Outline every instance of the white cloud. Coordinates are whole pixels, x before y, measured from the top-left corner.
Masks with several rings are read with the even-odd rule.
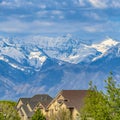
[[[99,16],[100,15],[94,12],[87,12],[89,13],[85,13],[84,15],[91,19],[91,18],[97,20],[101,20],[101,17]],[[102,17],[102,19],[103,19],[103,18]]]
[[[0,31],[3,32],[8,32],[13,33],[11,32],[15,33],[13,32],[18,33],[34,33],[40,31],[42,31],[40,30],[44,28],[51,27],[54,23],[53,22],[41,21],[36,20],[32,22],[24,22],[17,19],[10,19],[7,21],[0,22]]]
[[[23,23],[18,20],[14,19],[9,19],[11,20],[7,21],[0,22],[0,29],[1,27],[0,31],[5,32],[21,32],[25,29],[26,29],[27,26],[26,25],[23,21]]]
[[[62,22],[42,20],[36,20],[27,22],[29,21],[22,21],[18,19],[9,17],[7,21],[4,21],[0,22],[0,32],[13,33],[27,33],[31,34],[46,33],[66,33],[66,32],[68,33],[75,32],[80,30],[81,25],[83,25],[83,23],[79,23],[78,21],[77,23],[71,22],[67,22],[69,21],[63,22],[62,20]],[[59,17],[58,15],[59,19],[63,19],[65,17],[61,15]]]
[[[0,3],[0,7],[1,6],[12,8],[15,7],[13,8],[26,6],[28,7],[29,6],[33,6],[34,4],[34,2],[28,1],[14,0],[10,0],[12,1],[3,1]]]
[[[55,23],[52,22],[42,21],[36,20],[31,23],[25,23],[27,24],[31,24],[36,27],[39,26],[40,27],[45,26],[43,27],[51,26]]]
[[[38,6],[42,9],[45,9],[46,7],[46,5],[45,4],[41,4]]]
[[[108,19],[108,21],[100,23],[89,24],[87,23],[82,26],[84,31],[91,32],[89,33],[94,33],[95,35],[95,32],[101,33],[99,32],[108,33],[112,33],[110,32],[114,33],[118,33],[119,32],[119,28],[118,27],[120,24],[120,22],[109,21]]]
[[[85,6],[86,4],[84,0],[79,0],[80,7],[81,6]]]
[[[60,19],[64,19],[64,15],[62,11],[58,10],[53,10],[51,13],[51,18],[56,19],[56,18]]]
[[[84,30],[88,32],[96,32],[98,30],[94,27],[90,26],[86,26],[85,28],[84,26]]]
[[[32,21],[23,20],[21,21],[22,18],[19,19],[19,17],[13,16],[8,16],[6,20],[0,22],[0,32],[11,33],[17,33],[32,34],[30,35],[37,34],[51,34],[55,33],[59,34],[72,33],[85,32],[93,33],[98,32],[109,32],[107,31],[117,32],[120,30],[118,29],[117,29],[120,23],[118,22],[116,26],[116,22],[112,21],[114,22],[110,23],[109,22],[106,17],[102,15],[102,17],[96,12],[91,12],[93,11],[86,13],[88,12],[82,13],[85,14],[87,17],[88,15],[88,20],[83,22],[79,21],[76,22],[75,20],[73,21],[67,20],[64,18],[64,14],[59,11],[50,11],[50,12],[54,12],[54,14],[51,14],[50,13],[49,17],[54,17],[50,19],[39,19],[38,18]],[[43,15],[43,16],[47,16],[49,12],[48,11],[44,10],[43,11],[39,11],[36,15],[38,15],[39,18]],[[24,18],[25,16],[27,15],[20,16]],[[53,15],[56,14],[59,14],[57,15]],[[57,17],[57,21],[56,19]],[[104,24],[103,22],[104,20]],[[97,20],[99,21],[96,21]]]
[[[120,8],[120,0],[112,0],[111,4],[112,2],[112,7],[116,8]]]
[[[88,0],[88,1],[93,7],[102,9],[107,8],[120,8],[120,0]]]
[[[11,2],[3,1],[0,3],[0,6],[12,6],[12,3]]]
[[[64,17],[65,16],[61,15],[60,14],[59,19],[64,19]]]
[[[36,13],[37,17],[43,17],[41,18],[47,17],[48,19],[51,18],[55,20],[58,19],[63,19],[64,17],[64,13],[60,10],[49,10],[51,11],[47,10],[41,10],[43,11],[39,11]]]
[[[105,25],[101,24],[97,24],[95,25],[87,25],[83,27],[84,30],[88,32],[94,33],[95,32],[103,32],[104,31],[104,27],[103,26]]]
[[[76,7],[80,6],[88,8],[90,3],[93,7],[101,9],[112,7],[115,8],[120,8],[120,0],[71,0],[68,2],[69,1],[64,1],[62,2],[58,0],[51,1],[47,0],[43,1],[41,0],[37,1],[23,0],[7,0],[9,1],[3,0],[0,4],[0,6],[11,7],[11,8],[14,7],[14,8],[19,7],[26,7],[26,6],[37,8],[45,9],[49,6],[50,8],[55,9],[57,8],[62,9],[68,7],[66,8],[72,9],[72,7],[73,7],[77,6]]]
[[[44,11],[38,11],[36,14],[41,17],[44,16],[45,16],[49,13],[48,12],[47,10],[42,10]]]
[[[107,8],[109,6],[107,4],[109,0],[88,0],[91,4],[93,6],[97,8]]]
[[[52,14],[57,15],[61,15],[63,13],[59,10],[54,10],[53,9]]]
[[[91,23],[87,22],[79,22],[61,21],[63,22],[41,20],[27,21],[21,21],[18,19],[9,18],[8,21],[4,21],[0,22],[0,32],[11,33],[19,33],[32,34],[30,35],[35,34],[39,34],[48,33],[46,34],[56,33],[60,34],[67,33],[75,33],[81,31],[86,31],[91,33],[98,32],[102,32],[106,30],[107,32],[109,29],[109,31],[113,30],[113,27],[115,28],[115,27],[119,25],[118,23],[118,25],[112,24],[108,22],[102,23],[100,24],[95,22],[94,24],[90,22]],[[65,17],[61,15],[57,17],[61,17],[58,19],[62,19]],[[111,24],[113,26],[112,28],[110,29]],[[97,15],[93,15],[91,16],[95,16]]]

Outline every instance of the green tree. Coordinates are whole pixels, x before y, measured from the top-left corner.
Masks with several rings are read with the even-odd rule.
[[[0,120],[3,120],[4,118],[3,114],[1,112],[0,114]]]
[[[15,109],[16,103],[11,101],[0,101],[0,120],[20,120],[20,118],[16,110]]]
[[[61,108],[63,109],[59,109],[56,114],[55,112],[54,114],[50,116],[49,120],[72,120],[72,117],[69,110],[67,109]]]
[[[85,99],[85,104],[82,110],[81,111],[81,116],[83,120],[87,120],[91,118],[94,120],[111,120],[109,117],[109,113],[108,113],[106,108],[107,108],[106,104],[106,100],[103,93],[98,91],[96,87],[97,86],[92,86],[92,83],[90,83],[90,89],[89,89],[87,97]]]
[[[117,84],[115,80],[113,79],[112,74],[108,77],[107,81],[106,79],[105,81],[107,84],[107,86],[105,87],[107,90],[106,96],[107,104],[109,108],[109,114],[111,118],[111,120],[120,120],[120,84]]]
[[[45,116],[43,115],[40,109],[38,109],[34,114],[32,117],[32,120],[46,120]]]
[[[105,95],[103,92],[97,90],[97,87],[92,85],[92,81],[90,84],[90,88],[87,96],[85,99],[85,104],[83,108],[80,112],[81,112],[81,116],[82,120],[89,120],[91,118],[94,120],[120,120],[120,88],[113,79],[112,74],[107,78],[109,79],[105,80],[106,84],[106,91]]]

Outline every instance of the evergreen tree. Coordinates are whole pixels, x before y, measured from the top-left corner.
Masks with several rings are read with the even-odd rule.
[[[40,109],[38,109],[34,114],[32,117],[32,120],[46,120],[45,116],[43,115]]]

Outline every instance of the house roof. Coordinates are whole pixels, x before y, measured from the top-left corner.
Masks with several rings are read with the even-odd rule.
[[[48,107],[56,100],[60,97],[58,96],[63,96],[64,100],[60,100],[63,102],[64,102],[65,105],[69,108],[75,108],[79,111],[81,107],[82,107],[84,103],[84,99],[87,94],[88,90],[61,90],[63,91],[59,92],[55,99],[48,105]]]
[[[19,101],[22,101],[23,104],[27,104],[30,100],[32,98],[20,98],[18,101],[16,106],[16,109],[18,109],[20,108],[17,108],[17,104],[18,106]]]
[[[24,111],[27,116],[30,117],[33,115],[33,112],[29,111],[28,107],[26,105],[22,105],[21,108],[23,108]],[[23,112],[22,111],[22,113],[23,113]]]
[[[47,105],[52,101],[52,97],[48,96],[50,95],[44,94],[39,94],[34,96],[30,99],[29,104],[30,106],[33,110],[35,106],[39,103],[41,103],[44,107],[45,109]]]
[[[27,104],[30,100],[32,98],[20,98],[20,100],[24,103],[22,104]]]
[[[22,108],[27,116],[30,117],[32,116],[34,112],[31,112],[28,107],[27,104],[31,107],[32,111],[38,103],[41,103],[44,108],[46,108],[46,107],[51,101],[52,99],[53,98],[46,94],[40,94],[36,95],[31,98],[20,98],[17,104],[17,106],[20,100],[21,100],[23,104],[18,108],[18,111],[22,112],[20,111],[21,109]],[[23,111],[22,114],[23,116]]]
[[[64,97],[64,102],[68,108],[74,107],[75,108],[79,111],[81,107],[82,107],[84,103],[84,99],[88,92],[88,90],[63,90],[59,93]]]

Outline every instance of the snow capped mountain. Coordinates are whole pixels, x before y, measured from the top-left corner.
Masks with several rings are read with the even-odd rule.
[[[7,43],[5,39],[2,40],[4,41],[0,41],[1,42],[0,51],[0,60],[2,60],[6,62],[13,67],[23,70],[24,70],[24,67],[28,67],[32,66],[36,68],[40,68],[47,58],[47,56],[41,51],[43,50],[41,50],[35,46],[29,45],[31,46],[26,45],[16,44],[12,43],[14,44],[9,43],[8,39],[7,38]],[[16,62],[14,63],[11,61],[15,60]],[[20,67],[21,65],[21,69]],[[11,60],[12,59],[14,60]]]
[[[99,56],[97,55],[101,53],[94,48],[89,45],[91,44],[87,44],[83,42],[83,41],[79,39],[73,38],[72,37],[69,33],[68,35],[60,37],[46,37],[36,36],[32,38],[32,40],[30,40],[27,38],[28,40],[23,43],[26,44],[34,44],[37,43],[39,47],[39,48],[43,49],[44,52],[48,55],[49,55],[49,57],[61,60],[67,62],[71,63],[76,64],[80,62],[85,60],[88,56],[94,56],[92,57]],[[33,43],[32,41],[33,41],[35,42]],[[93,59],[91,57],[89,58]],[[89,61],[88,59],[87,61]]]
[[[0,94],[0,98],[5,99],[9,98],[10,99],[16,99],[21,96],[29,96],[38,93],[43,92],[51,93],[49,94],[53,95],[61,89],[88,89],[88,83],[91,79],[101,90],[105,84],[102,80],[106,79],[108,73],[112,70],[115,75],[116,79],[119,81],[120,76],[118,71],[120,70],[120,42],[114,40],[110,38],[106,39],[100,43],[96,44],[96,43],[83,42],[82,40],[74,38],[70,34],[60,37],[43,37],[37,36],[29,38],[26,38],[26,40],[21,40],[14,38],[8,38],[0,37],[0,87],[1,91]]]
[[[30,52],[29,58],[30,62],[30,65],[35,66],[38,68],[41,66],[42,66],[42,64],[46,61],[47,57],[43,55],[44,54],[38,51],[36,52]]]
[[[75,64],[77,64],[84,61],[89,62],[93,61],[103,56],[107,50],[114,46],[118,44],[119,42],[112,39],[113,38],[108,38],[101,42],[102,43],[94,44],[87,44],[80,40],[72,38],[72,37],[69,33],[68,35],[61,37],[52,38],[36,36],[37,37],[33,37],[33,41],[35,41],[39,44],[40,48],[42,48],[45,52],[48,55],[52,58],[58,59],[64,61]]]
[[[100,43],[98,44],[92,44],[92,47],[96,49],[97,51],[101,52],[101,55],[94,58],[92,61],[94,61],[98,59],[103,57],[108,51],[110,49],[114,47],[115,46],[116,48],[116,45],[120,43],[120,42],[114,40],[110,38],[109,38],[107,39],[106,39]]]
[[[119,42],[116,41],[111,38],[107,38],[109,39],[106,39],[100,43],[96,44],[92,44],[92,47],[96,49],[103,54],[110,48],[113,46],[117,45]]]

